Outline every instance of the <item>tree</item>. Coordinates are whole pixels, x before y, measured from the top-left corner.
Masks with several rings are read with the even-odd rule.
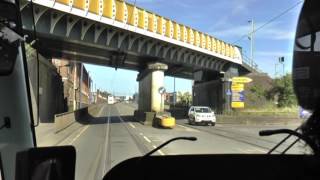
[[[268,92],[267,96],[269,99],[276,100],[277,98],[278,106],[280,107],[284,107],[291,106],[297,104],[296,96],[295,96],[292,84],[291,74],[286,74],[286,75],[280,78],[274,79],[273,84],[273,88]]]
[[[181,92],[177,92],[177,99],[178,99],[180,104],[187,106],[191,104],[192,100],[192,95],[188,92],[186,92],[182,94]]]

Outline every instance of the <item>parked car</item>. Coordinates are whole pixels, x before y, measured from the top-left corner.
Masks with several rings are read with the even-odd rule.
[[[216,122],[215,112],[208,107],[202,106],[191,106],[188,112],[188,118],[189,124],[193,125],[198,124],[203,124],[210,125],[214,126]]]

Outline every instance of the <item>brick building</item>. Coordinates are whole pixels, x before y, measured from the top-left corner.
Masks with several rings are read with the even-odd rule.
[[[82,63],[77,62],[58,59],[52,59],[52,64],[56,67],[58,72],[61,76],[63,82],[64,90],[64,99],[67,104],[68,108],[68,111],[71,111],[75,109],[89,105],[92,101],[92,95],[91,90],[92,84],[92,80],[89,75],[89,73],[83,65]],[[80,84],[81,78],[81,68],[82,70],[82,81]]]

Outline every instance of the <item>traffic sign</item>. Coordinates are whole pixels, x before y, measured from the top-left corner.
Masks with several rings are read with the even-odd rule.
[[[245,98],[244,94],[243,94],[240,92],[233,92],[232,95],[232,101],[235,102],[243,102]]]
[[[238,84],[232,83],[231,90],[234,91],[243,91],[244,89],[244,84]]]
[[[227,97],[228,96],[232,95],[232,93],[229,88],[226,93]]]
[[[252,79],[247,77],[233,77],[232,80],[232,82],[237,83],[248,83],[252,82]]]
[[[232,108],[244,108],[244,102],[232,102],[231,105]]]

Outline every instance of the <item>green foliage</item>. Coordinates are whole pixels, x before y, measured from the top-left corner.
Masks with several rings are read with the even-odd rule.
[[[192,105],[192,95],[188,92],[186,92],[182,94],[181,92],[177,92],[177,99],[178,103],[182,105],[189,106],[191,103]]]
[[[292,84],[291,74],[288,74],[280,78],[274,79],[273,84],[273,88],[266,94],[268,99],[272,100],[276,100],[278,102],[278,106],[281,107],[287,107],[291,106],[296,105],[297,101],[295,96]]]
[[[266,91],[261,85],[257,84],[255,85],[253,85],[249,90],[250,92],[255,94],[257,97],[258,98],[264,98],[266,95]]]

